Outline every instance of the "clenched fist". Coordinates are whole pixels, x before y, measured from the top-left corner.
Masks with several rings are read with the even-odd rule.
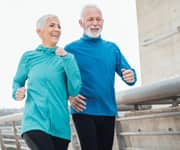
[[[63,57],[67,55],[68,53],[62,48],[58,48],[56,51],[56,55],[62,56]]]
[[[16,100],[20,101],[24,99],[26,90],[25,87],[24,87],[17,89],[16,94]]]
[[[134,72],[130,69],[121,69],[122,75],[123,75],[123,79],[128,83],[133,83],[135,80],[134,76]]]

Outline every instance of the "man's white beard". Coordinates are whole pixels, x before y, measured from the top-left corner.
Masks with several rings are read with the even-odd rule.
[[[92,38],[96,38],[100,36],[102,29],[98,29],[100,30],[97,32],[93,32],[89,29],[91,28],[89,28],[84,31],[86,35]]]

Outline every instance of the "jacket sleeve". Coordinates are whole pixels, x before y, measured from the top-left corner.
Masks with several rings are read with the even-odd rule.
[[[13,88],[12,96],[15,100],[16,98],[16,93],[17,89],[23,87],[25,84],[26,79],[27,81],[27,73],[26,60],[25,53],[21,58],[19,64],[15,75],[13,79],[13,84],[12,88]]]
[[[67,82],[68,96],[77,96],[80,90],[82,84],[81,79],[80,72],[78,66],[74,57],[75,56],[69,53],[68,54],[68,55],[63,58],[64,65],[64,69],[67,77]]]
[[[131,67],[128,62],[124,56],[121,52],[119,48],[116,46],[115,45],[115,49],[116,63],[116,70],[117,74],[121,77],[124,82],[129,85],[133,85],[135,84],[137,80],[136,73],[135,69],[131,68]],[[130,83],[126,82],[122,77],[122,74],[121,69],[128,69],[132,70],[134,75],[134,80],[135,78],[134,82]]]

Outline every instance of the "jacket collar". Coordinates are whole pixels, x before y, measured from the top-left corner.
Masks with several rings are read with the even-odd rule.
[[[101,36],[96,37],[98,38],[89,37],[88,35],[84,34],[83,35],[81,38],[82,40],[91,41],[96,41],[101,40]]]
[[[54,53],[55,53],[55,52],[58,47],[59,46],[52,47],[54,48],[50,48],[44,47],[42,44],[38,46],[36,50],[39,51],[47,52]]]

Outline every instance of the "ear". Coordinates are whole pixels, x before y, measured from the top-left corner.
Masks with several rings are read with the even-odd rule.
[[[40,29],[36,29],[36,32],[41,39],[42,31],[41,29]]]
[[[82,28],[83,28],[83,24],[82,19],[79,19],[79,23]]]
[[[102,21],[102,24],[104,24],[104,18]]]
[[[40,29],[36,29],[36,33],[39,35],[41,31]]]

